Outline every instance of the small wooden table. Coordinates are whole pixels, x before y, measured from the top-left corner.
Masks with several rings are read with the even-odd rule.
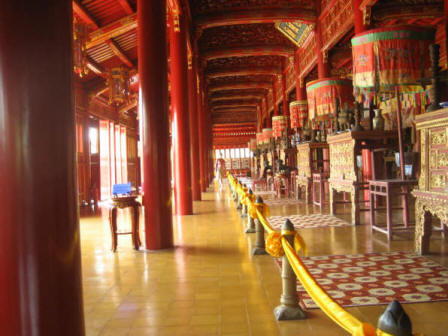
[[[391,241],[394,231],[403,232],[412,232],[416,226],[409,224],[408,211],[408,196],[411,196],[411,189],[417,185],[417,180],[388,179],[384,180],[369,180],[370,204],[370,216],[371,230],[380,232],[387,235],[388,240]],[[403,210],[403,224],[399,225],[392,225],[392,207],[391,202],[392,198],[397,196],[402,196],[402,208],[398,208]],[[381,210],[384,208],[378,208],[377,201],[379,197],[386,197],[386,226],[375,225],[375,211]]]
[[[132,239],[133,245],[135,250],[139,250],[141,243],[139,235],[139,209],[142,205],[136,200],[137,196],[126,196],[124,197],[120,197],[112,198],[109,207],[109,220],[111,232],[111,249],[114,253],[117,248],[117,236],[121,235],[132,234]],[[132,221],[132,225],[131,232],[119,232],[117,229],[117,208],[123,209],[129,207],[133,209]]]

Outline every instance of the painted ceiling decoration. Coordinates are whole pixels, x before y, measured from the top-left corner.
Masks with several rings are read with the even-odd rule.
[[[307,24],[299,22],[281,22],[275,24],[275,27],[291,41],[299,47],[301,47],[313,29],[315,24]]]

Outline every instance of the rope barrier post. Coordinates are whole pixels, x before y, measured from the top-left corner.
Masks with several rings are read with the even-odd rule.
[[[254,233],[256,232],[255,228],[255,224],[254,220],[248,211],[249,207],[249,204],[252,204],[253,198],[251,197],[255,197],[253,195],[252,189],[249,189],[248,193],[249,195],[247,201],[248,204],[246,206],[246,214],[248,219],[246,228],[245,233]]]
[[[282,256],[282,292],[280,300],[281,304],[274,309],[274,314],[277,320],[293,320],[306,319],[305,313],[299,305],[299,298],[297,292],[297,278],[290,264],[286,255]],[[287,219],[282,227],[282,232],[289,232],[283,235],[291,245],[294,246],[295,229],[293,225],[289,219]]]
[[[255,242],[255,246],[252,251],[252,255],[262,255],[267,254],[266,250],[265,249],[265,240],[264,235],[265,231],[263,226],[258,219],[253,220],[251,217],[252,221],[252,226],[255,221],[255,229],[256,235]],[[258,196],[255,203],[258,204],[263,204],[263,199],[259,196]],[[248,229],[249,227],[249,222],[248,224]]]
[[[247,216],[248,216],[248,202],[247,198],[251,196],[247,196],[253,194],[251,189],[248,190],[247,195],[244,191],[246,189],[247,191],[246,185],[243,185],[243,193],[243,197],[246,196],[246,200],[243,204],[242,202],[242,208],[241,217],[243,218]]]
[[[381,331],[391,335],[404,336],[412,336],[412,324],[409,317],[401,305],[397,300],[393,300],[386,309],[380,317],[378,321],[378,327]]]
[[[240,193],[238,193],[237,204],[237,208],[238,210],[242,210],[242,202],[241,202],[242,200],[244,184],[239,183],[239,185]]]

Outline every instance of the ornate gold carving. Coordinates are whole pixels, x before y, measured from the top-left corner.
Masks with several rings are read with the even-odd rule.
[[[446,132],[431,132],[430,144],[433,145],[438,145],[447,144],[447,137]]]
[[[447,167],[448,165],[448,152],[437,152],[437,167]]]
[[[419,189],[421,190],[425,190],[426,188],[426,173],[427,175],[426,168],[426,140],[426,129],[422,129],[421,132],[421,145],[420,149],[421,154],[420,158],[421,162],[421,173],[419,179]]]
[[[370,6],[366,6],[363,10],[363,21],[364,25],[369,26],[371,22],[371,8]]]
[[[430,184],[430,188],[438,188],[436,189],[444,188],[446,184],[446,176],[441,174],[433,173],[432,175],[431,173]]]
[[[330,144],[330,174],[331,178],[340,179],[343,177],[348,180],[356,181],[356,175],[354,169],[354,140],[351,141],[333,144]]]
[[[299,146],[297,153],[297,159],[298,175],[300,176],[304,176],[311,179],[310,155],[310,148],[308,144],[307,144],[303,146]]]
[[[429,167],[435,169],[436,169],[438,165],[436,164],[438,163],[437,158],[437,151],[435,150],[431,150],[429,158]]]

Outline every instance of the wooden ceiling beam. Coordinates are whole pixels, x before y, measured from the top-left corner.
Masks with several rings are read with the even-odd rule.
[[[117,0],[118,2],[126,13],[128,15],[135,13],[129,4],[127,0]]]
[[[223,12],[209,14],[205,16],[201,16],[196,19],[196,24],[199,28],[203,29],[222,26],[261,23],[290,22],[314,23],[316,19],[316,13],[312,10],[301,8],[294,9],[288,8],[279,8],[277,9],[262,9],[241,11]]]
[[[132,62],[124,53],[118,45],[114,41],[110,40],[106,41],[106,42],[115,55],[125,64],[130,68],[133,68],[134,66]]]
[[[258,104],[228,104],[224,105],[215,105],[211,107],[214,111],[222,109],[238,107],[245,108],[256,108],[256,105]]]
[[[132,13],[134,14],[129,15],[98,29],[90,33],[90,40],[87,44],[87,49],[91,48],[108,40],[123,34],[133,29],[137,28],[137,13]]]
[[[210,93],[213,92],[229,90],[234,90],[255,89],[262,89],[269,90],[272,86],[272,82],[268,82],[262,81],[264,82],[245,82],[229,84],[212,85],[208,86],[208,90]]]
[[[294,55],[294,48],[292,47],[281,45],[273,45],[269,46],[263,45],[254,46],[235,48],[229,48],[212,50],[206,51],[201,53],[202,58],[207,61],[214,59],[234,57],[257,56],[280,56],[289,57]]]
[[[206,74],[209,79],[217,78],[233,76],[238,76],[261,75],[279,75],[282,73],[281,68],[277,67],[256,67],[252,68],[234,69],[229,70],[225,70],[211,71]]]
[[[98,29],[99,27],[92,17],[90,16],[82,5],[79,0],[73,0],[72,4],[73,8],[73,12],[81,18],[86,24],[91,25],[94,29]]]
[[[231,96],[213,97],[208,100],[212,103],[222,101],[245,100],[261,100],[264,96],[264,94],[256,95],[252,94],[248,95],[239,95],[235,94],[237,95]]]

